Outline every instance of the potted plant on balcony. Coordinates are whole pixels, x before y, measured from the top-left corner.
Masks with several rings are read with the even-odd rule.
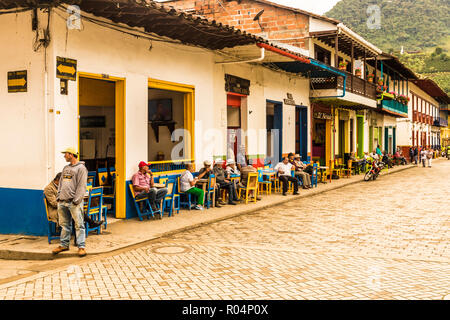
[[[373,83],[374,78],[374,74],[370,73],[372,74],[368,74],[367,77],[368,82]]]
[[[340,62],[339,65],[339,70],[346,70],[347,64],[347,62],[343,61],[344,62]]]
[[[360,68],[356,68],[355,71],[355,76],[360,77],[361,77],[361,69]]]
[[[378,78],[378,85],[383,86],[384,84],[384,79],[382,78]]]

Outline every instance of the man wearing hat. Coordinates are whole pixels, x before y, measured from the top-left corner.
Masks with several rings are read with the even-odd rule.
[[[215,163],[215,165],[213,169],[213,172],[216,178],[216,180],[220,187],[220,189],[226,189],[228,192],[228,197],[229,199],[228,204],[232,205],[236,205],[239,200],[237,196],[235,185],[228,179],[226,178],[224,169],[223,168],[224,160],[219,159]]]
[[[156,204],[161,202],[162,199],[164,199],[168,192],[168,188],[160,188],[158,189],[154,187],[154,182],[153,175],[146,162],[142,161],[138,164],[139,171],[132,176],[132,182],[134,191],[137,199],[148,198],[150,204],[153,211],[159,210]]]
[[[58,203],[58,219],[59,223],[62,228],[60,239],[61,243],[60,246],[52,251],[53,255],[61,252],[69,250],[69,246],[73,219],[75,226],[78,248],[78,255],[81,257],[86,255],[85,246],[85,227],[83,215],[83,198],[86,192],[87,180],[87,176],[88,172],[83,162],[78,160],[78,152],[73,148],[68,148],[62,151],[65,159],[69,164],[64,167],[62,172],[58,189],[57,199]]]
[[[209,175],[214,174],[212,167],[211,169],[212,162],[210,160],[206,160],[203,162],[204,166],[204,167],[199,170],[198,180],[199,179],[209,179]],[[221,206],[226,204],[220,197],[218,184],[216,184],[215,194],[216,194],[214,207],[220,208]]]
[[[306,172],[303,170],[307,167],[306,166],[300,159],[301,158],[299,154],[296,154],[293,156],[293,160],[291,160],[291,164],[295,167],[295,176],[300,177],[303,183],[303,189],[308,189],[312,187],[311,184],[311,180],[310,175]]]

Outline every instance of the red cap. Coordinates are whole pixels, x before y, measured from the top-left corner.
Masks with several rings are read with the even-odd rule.
[[[139,163],[139,168],[141,168],[145,166],[149,166],[148,165],[146,162],[142,161]]]

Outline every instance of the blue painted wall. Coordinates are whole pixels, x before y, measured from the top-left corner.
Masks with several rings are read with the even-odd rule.
[[[47,221],[43,198],[43,190],[18,189],[8,188],[0,188],[0,234],[18,234],[42,236],[47,235]]]

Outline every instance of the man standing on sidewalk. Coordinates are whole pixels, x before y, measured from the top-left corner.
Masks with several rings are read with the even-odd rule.
[[[60,182],[58,186],[58,194],[57,198],[58,204],[58,215],[59,223],[62,228],[60,239],[61,243],[60,246],[52,251],[53,255],[61,252],[69,250],[72,225],[72,219],[74,219],[78,249],[78,254],[81,258],[86,255],[85,246],[85,227],[83,215],[83,198],[86,192],[87,180],[87,170],[83,162],[78,161],[78,152],[73,148],[68,148],[63,151],[66,162],[70,163],[63,168]]]

